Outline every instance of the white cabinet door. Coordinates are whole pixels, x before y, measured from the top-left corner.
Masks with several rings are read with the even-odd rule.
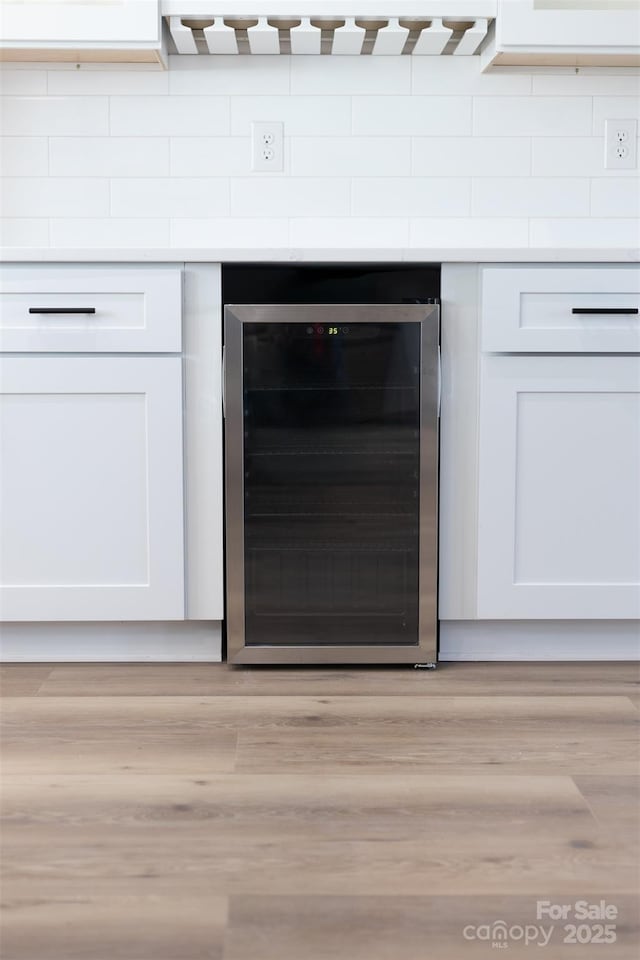
[[[184,616],[181,359],[177,357],[5,358],[0,359],[0,614],[4,620],[133,620],[178,619]]]
[[[479,468],[478,614],[480,618],[546,619],[633,618],[640,617],[640,357],[483,357],[481,375]]]

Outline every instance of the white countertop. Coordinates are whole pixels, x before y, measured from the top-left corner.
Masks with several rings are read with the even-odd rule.
[[[222,248],[80,249],[16,248],[0,248],[0,262],[244,262],[454,262],[477,263],[504,262],[576,262],[585,263],[608,262],[640,262],[640,248],[632,248],[394,248],[304,248]]]

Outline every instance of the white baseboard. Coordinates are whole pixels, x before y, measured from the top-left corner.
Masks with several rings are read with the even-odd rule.
[[[640,661],[640,625],[638,621],[620,620],[613,621],[600,620],[596,621],[442,621],[440,625],[440,661]]]
[[[216,621],[188,621],[184,622],[138,623],[127,622],[19,623],[3,624],[0,630],[0,661],[5,662],[221,662],[221,623]],[[637,621],[442,621],[440,627],[440,661],[604,661],[640,660],[640,627]]]
[[[187,621],[183,622],[117,622],[7,623],[0,628],[0,660],[5,662],[221,662],[221,623],[216,621]]]

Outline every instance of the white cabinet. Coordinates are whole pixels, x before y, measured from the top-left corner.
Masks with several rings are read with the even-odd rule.
[[[622,620],[640,618],[640,341],[638,319],[640,296],[637,268],[623,265],[507,265],[482,267],[477,524],[477,616],[482,619],[544,620],[579,619]]]
[[[481,369],[478,528],[478,617],[490,619],[632,619],[640,616],[640,357],[596,357],[484,356]]]
[[[561,64],[572,65],[608,65],[635,66],[640,62],[640,18],[637,0],[618,0],[614,3],[596,2],[589,0],[498,0],[493,36],[482,54],[483,66],[516,64],[529,65]]]
[[[183,483],[182,269],[178,266],[36,265],[4,266],[0,280],[0,416],[0,618],[5,621],[173,620],[185,617],[185,533]]]
[[[184,616],[181,358],[177,356],[151,357],[7,357],[0,359],[0,612],[3,620],[174,620]]]
[[[149,62],[163,63],[165,59],[159,4],[157,0],[58,0],[54,2],[28,0],[28,2],[3,2],[0,18],[0,60],[34,60]]]

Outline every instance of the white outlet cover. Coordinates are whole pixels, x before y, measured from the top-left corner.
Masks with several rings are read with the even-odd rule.
[[[282,172],[284,167],[284,138],[283,123],[279,121],[263,121],[251,123],[251,156],[252,160],[251,167],[254,172]]]
[[[605,120],[605,169],[635,169],[637,165],[637,121],[633,119]]]

